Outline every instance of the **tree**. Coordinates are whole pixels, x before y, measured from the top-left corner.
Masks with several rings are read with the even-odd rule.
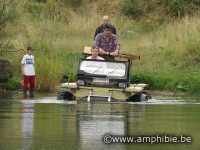
[[[11,46],[9,42],[8,37],[11,36],[6,30],[6,29],[8,25],[9,24],[13,23],[17,17],[19,13],[18,14],[17,5],[17,1],[15,0],[0,0],[0,56],[2,56],[4,52],[6,52]]]

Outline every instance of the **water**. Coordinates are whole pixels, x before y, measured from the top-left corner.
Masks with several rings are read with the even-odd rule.
[[[16,95],[7,95],[0,98],[0,150],[77,150],[84,150],[89,149],[93,150],[98,149],[119,150],[156,150],[175,150],[179,149],[184,150],[200,150],[200,101],[196,100],[184,100],[180,98],[162,98],[149,100],[148,102],[136,103],[79,103],[55,100],[57,98],[50,95],[40,96],[33,99],[23,99],[20,93]],[[189,143],[156,143],[152,144],[148,143],[118,143],[106,144],[102,141],[105,134],[118,135],[135,136],[148,135],[152,136],[157,135],[171,135],[179,137],[180,135],[191,136],[193,142]]]

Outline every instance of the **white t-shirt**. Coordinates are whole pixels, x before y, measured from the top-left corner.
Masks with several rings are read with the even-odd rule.
[[[96,60],[103,60],[105,59],[99,56],[97,56]],[[90,56],[85,59],[92,59],[92,56]]]
[[[31,55],[26,54],[25,56],[24,54],[23,60],[22,58],[21,64],[24,65],[24,75],[28,76],[32,76],[35,75],[34,62],[34,57],[35,56]]]

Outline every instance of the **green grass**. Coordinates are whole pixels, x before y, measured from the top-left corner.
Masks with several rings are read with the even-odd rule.
[[[15,80],[11,79],[6,82],[4,83],[3,84],[4,89],[14,91],[22,88],[22,84],[19,82]]]
[[[142,0],[123,0],[123,8],[122,6],[123,13],[129,16],[136,17],[138,17],[142,15],[149,15],[149,13],[156,11],[160,11],[165,14],[168,15],[178,17],[182,17],[186,15],[191,15],[195,14],[196,10],[198,10],[200,5],[200,1],[198,0],[150,0],[146,1]],[[159,14],[160,16],[162,15],[160,14]],[[159,10],[160,9],[162,10]]]
[[[133,83],[135,79],[138,78],[142,79],[143,82],[148,83],[151,88],[157,90],[163,90],[176,91],[180,91],[184,92],[186,91],[191,93],[195,93],[195,90],[198,91],[197,89],[199,89],[200,73],[199,71],[189,70],[180,70],[168,71],[164,70],[164,71],[155,72],[151,71],[136,71],[133,75],[131,79]]]
[[[46,2],[25,1],[20,1],[19,6],[23,12],[14,25],[10,24],[7,28],[8,31],[14,31],[14,38],[9,41],[14,46],[14,50],[27,47],[29,44],[36,48],[34,54],[36,63],[35,66],[36,70],[37,90],[42,91],[51,91],[56,90],[59,85],[59,81],[63,74],[67,74],[70,81],[74,81],[76,77],[77,66],[84,46],[91,46],[94,32],[96,28],[101,22],[102,15],[106,14],[111,16],[111,22],[117,27],[117,34],[121,41],[121,53],[133,53],[141,55],[141,60],[133,62],[133,69],[132,82],[136,77],[140,77],[145,82],[149,84],[152,89],[165,90],[175,90],[186,91],[190,93],[198,93],[200,79],[198,70],[200,69],[200,55],[199,51],[200,45],[200,19],[198,15],[194,16],[186,16],[181,18],[174,19],[166,17],[162,19],[164,14],[158,14],[158,19],[148,13],[149,15],[135,20],[121,14],[123,1],[122,0],[97,2],[82,1],[80,6],[74,8],[67,4],[56,2],[53,0]],[[4,56],[11,61],[16,69],[14,79],[22,82],[20,71],[20,62],[24,54],[22,52],[10,53]],[[159,0],[152,0],[147,2],[143,1],[137,4],[143,12],[146,8],[142,5],[147,4],[148,10],[161,12],[169,7],[162,8]],[[162,11],[157,11],[159,7]]]

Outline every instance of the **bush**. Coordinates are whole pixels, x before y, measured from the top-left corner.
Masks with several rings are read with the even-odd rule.
[[[62,0],[65,4],[70,5],[75,9],[75,8],[79,7],[82,3],[83,0]]]
[[[8,31],[6,31],[6,29],[9,23],[13,23],[14,21],[18,16],[19,15],[19,11],[17,9],[17,1],[15,0],[10,0],[4,1],[6,0],[0,0],[0,56],[2,56],[4,52],[12,47],[13,46],[9,44],[8,39],[9,38],[11,34],[8,33]]]
[[[68,21],[68,14],[66,4],[63,3],[65,2],[61,2],[54,0],[48,0],[50,1],[36,2],[38,3],[34,2],[27,3],[27,11],[32,15],[34,19],[41,20],[45,19],[43,18],[50,20],[54,20],[52,21],[67,23]]]
[[[154,9],[159,6],[162,10],[163,5],[164,6],[166,13],[176,17],[179,16],[192,15],[197,10],[200,5],[200,0],[151,0],[143,2],[143,5],[142,2],[140,7],[138,4],[139,0],[124,0],[122,9],[125,15],[136,17],[144,13],[143,9],[153,10]]]
[[[123,4],[122,9],[125,15],[131,16],[135,17],[141,14],[143,12],[139,9],[138,5],[138,1],[136,0],[124,0]]]
[[[166,3],[168,8],[167,9],[169,14],[173,15],[174,16],[182,16],[190,14],[190,15],[194,13],[194,12],[198,7],[199,5],[200,7],[200,1],[198,0],[165,0],[165,4]]]
[[[36,2],[42,3],[46,3],[48,1],[46,0],[36,0]]]
[[[19,89],[22,88],[22,84],[14,80],[11,80],[11,79],[7,81],[5,85],[5,89],[7,90],[11,90],[14,91]]]

